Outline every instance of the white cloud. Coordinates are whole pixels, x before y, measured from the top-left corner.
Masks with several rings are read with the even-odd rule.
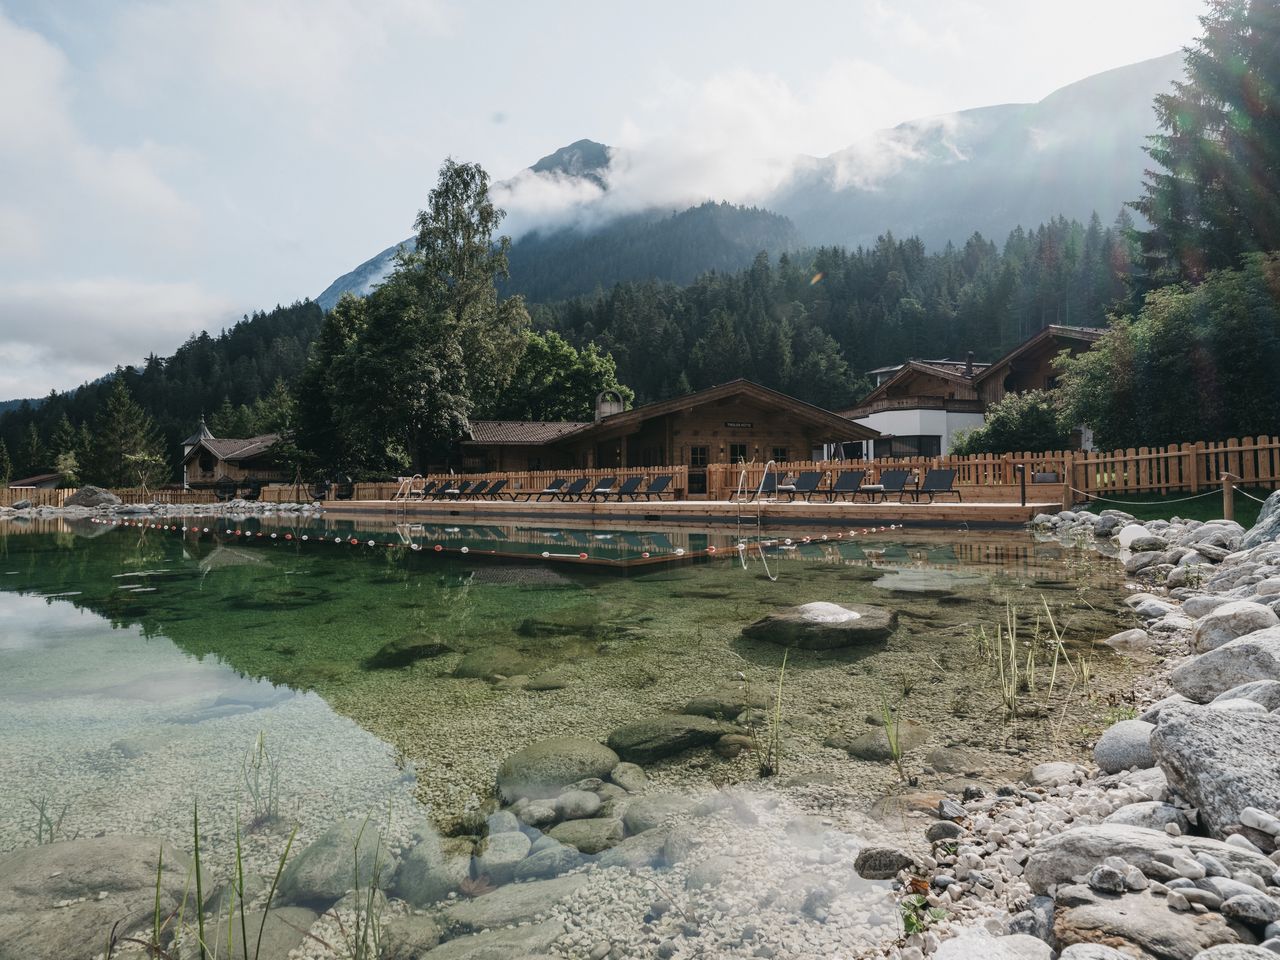
[[[4,317],[4,338],[0,342],[0,397],[26,397],[43,395],[52,387],[66,389],[104,375],[116,366],[139,363],[148,353],[168,354],[191,334],[204,329],[216,331],[238,319],[231,303],[192,284],[153,283],[107,278],[51,283],[0,283],[0,317]]]

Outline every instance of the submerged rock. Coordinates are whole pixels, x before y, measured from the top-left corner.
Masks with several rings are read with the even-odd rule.
[[[509,756],[500,766],[497,776],[497,787],[504,802],[513,802],[520,797],[549,798],[557,796],[563,788],[586,778],[605,778],[619,764],[619,755],[597,741],[573,737],[561,737],[536,742]]]
[[[772,613],[743,629],[742,636],[746,639],[811,650],[826,650],[877,643],[887,639],[897,627],[897,614],[887,609],[865,605],[842,605],[825,602],[813,602]]]
[[[585,885],[590,879],[585,873],[568,876],[508,885],[473,899],[454,904],[443,910],[443,917],[450,926],[469,931],[490,929],[529,922]]]
[[[596,854],[608,849],[621,841],[625,834],[622,820],[611,818],[566,821],[553,828],[548,835],[555,840],[573,847],[585,854]]]
[[[531,674],[537,668],[536,662],[520,651],[510,647],[496,646],[473,651],[467,654],[453,671],[453,676],[460,678],[470,678],[487,679],[497,676],[508,677]]]
[[[396,866],[383,842],[377,826],[367,819],[352,818],[333,825],[290,861],[281,875],[277,893],[281,903],[315,905],[326,907],[340,899],[348,890],[375,882],[385,883],[395,872]]]
[[[435,658],[454,651],[452,647],[437,642],[425,641],[419,638],[404,638],[387,643],[363,662],[367,669],[392,669],[405,667],[422,660]]]
[[[834,735],[824,740],[824,745],[844,750],[856,758],[871,761],[887,761],[893,758],[889,735],[885,728],[878,726],[857,737],[851,738],[841,735]],[[922,725],[910,720],[902,720],[897,723],[896,733],[898,750],[902,753],[915,749],[924,743],[929,735],[929,730]]]
[[[188,910],[194,910],[193,864],[185,854],[161,838],[120,835],[67,841],[27,848],[0,856],[0,958],[56,957],[60,960],[89,960],[102,952],[108,933],[119,920],[118,932],[122,935],[150,923],[155,907],[158,857],[163,845],[163,869],[160,875],[160,905],[166,916],[179,909],[186,895]]]
[[[731,724],[696,715],[664,715],[632,723],[616,729],[609,735],[608,746],[623,760],[635,763],[648,763],[669,757],[691,748],[710,745],[726,734],[739,732],[739,728]]]
[[[519,958],[543,956],[566,931],[564,923],[558,920],[549,920],[540,923],[515,927],[510,929],[491,930],[450,940],[420,956],[420,960],[515,960]]]
[[[391,889],[396,896],[417,907],[426,906],[446,898],[449,893],[457,891],[470,876],[471,853],[469,840],[463,848],[457,841],[443,841],[432,833],[419,841],[405,855],[395,876]]]

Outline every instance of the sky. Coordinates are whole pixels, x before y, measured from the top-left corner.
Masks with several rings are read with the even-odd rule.
[[[653,161],[640,193],[655,203],[708,199],[749,200],[777,181],[797,154],[824,156],[901,121],[998,103],[1035,101],[1068,83],[1101,71],[1172,52],[1196,38],[1203,0],[850,0],[780,4],[758,0],[654,0],[642,5],[568,0],[467,2],[412,0],[0,0],[0,400],[67,389],[154,352],[165,356],[194,332],[226,328],[247,313],[316,295],[336,277],[408,234],[445,157],[479,162],[500,181],[571,141],[589,137]],[[513,230],[552,214],[553,198],[505,193]]]

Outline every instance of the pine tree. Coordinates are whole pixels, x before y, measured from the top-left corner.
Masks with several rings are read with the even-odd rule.
[[[2,438],[0,438],[0,487],[6,486],[11,478],[13,471],[13,466],[7,446]]]
[[[1143,197],[1131,205],[1150,221],[1151,229],[1139,233],[1147,288],[1180,279],[1200,281],[1209,270],[1239,266],[1242,253],[1280,249],[1280,5],[1273,0],[1209,0],[1209,12],[1200,19],[1204,34],[1186,53],[1187,81],[1174,83],[1174,92],[1156,97],[1156,113],[1163,133],[1153,136],[1147,151],[1160,169],[1148,171]]]
[[[118,372],[114,379],[104,407],[94,422],[90,462],[85,472],[86,478],[100,485],[110,487],[132,487],[140,484],[149,485],[157,481],[158,465],[163,465],[163,473],[169,472],[163,444],[151,418],[133,399],[124,378]]]
[[[19,469],[23,476],[34,475],[47,467],[46,460],[46,450],[36,425],[32,422],[28,424],[19,453]]]

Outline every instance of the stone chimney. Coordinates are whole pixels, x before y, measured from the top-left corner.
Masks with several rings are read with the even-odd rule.
[[[974,375],[974,353],[970,351],[966,353],[965,378],[972,379]]]
[[[595,405],[595,421],[598,422],[610,416],[623,412],[626,407],[618,391],[606,390],[598,394]]]

